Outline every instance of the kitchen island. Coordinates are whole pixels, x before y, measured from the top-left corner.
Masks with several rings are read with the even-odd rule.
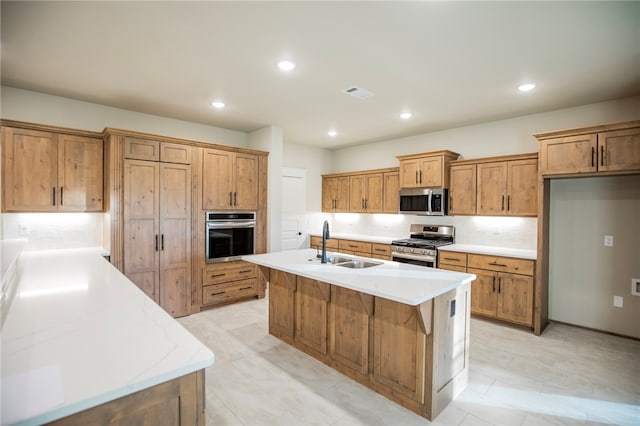
[[[469,372],[470,284],[476,275],[441,270],[387,261],[355,258],[338,254],[328,256],[336,263],[321,264],[314,250],[306,249],[258,255],[244,256],[243,260],[259,265],[262,277],[269,282],[269,333],[299,349],[388,398],[432,421],[466,386]],[[367,262],[376,264],[364,268]]]
[[[101,256],[101,249],[70,249],[21,253],[18,262],[15,294],[2,328],[2,424],[108,424],[112,422],[131,424],[178,425],[204,425],[204,368],[214,363],[214,354]]]

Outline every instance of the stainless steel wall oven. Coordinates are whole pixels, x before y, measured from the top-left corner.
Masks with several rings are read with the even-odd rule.
[[[256,230],[256,212],[206,212],[206,262],[210,263],[234,260],[239,260],[241,256],[255,253]]]

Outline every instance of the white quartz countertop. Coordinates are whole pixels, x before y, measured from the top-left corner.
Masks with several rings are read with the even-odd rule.
[[[461,273],[388,261],[374,260],[383,264],[363,269],[351,269],[331,264],[321,264],[314,249],[304,249],[256,255],[243,256],[243,260],[260,265],[332,284],[357,291],[414,306],[434,298],[471,281],[477,277],[473,274]],[[342,257],[358,257],[336,254]]]
[[[477,254],[492,255],[525,259],[532,260],[536,260],[537,256],[536,250],[517,249],[500,247],[464,244],[454,244],[441,247],[440,250],[462,252]]]
[[[207,367],[214,362],[214,354],[101,256],[102,250],[97,248],[32,252],[22,252],[17,291],[2,330],[2,424],[39,424],[46,423]]]
[[[407,238],[407,236],[401,237],[386,237],[365,235],[355,234],[339,233],[335,233],[331,232],[330,234],[331,238],[340,239],[352,240],[377,243],[384,244],[391,244],[392,241]],[[321,233],[311,233],[310,235],[314,236],[321,237]]]

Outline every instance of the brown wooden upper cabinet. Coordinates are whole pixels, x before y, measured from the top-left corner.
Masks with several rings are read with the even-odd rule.
[[[383,173],[383,204],[382,213],[398,213],[399,209],[399,172],[397,171],[387,172]]]
[[[170,163],[187,164],[191,164],[191,146],[184,144],[170,143],[130,137],[125,137],[124,158]]]
[[[350,177],[350,195],[349,212],[360,212],[377,213],[382,212],[383,202],[383,173],[373,173],[375,174],[355,175]]]
[[[3,211],[30,212],[99,212],[103,210],[103,139],[84,136],[12,127],[2,127],[3,148]]]
[[[349,176],[329,177],[323,177],[322,182],[322,212],[349,212],[349,203],[350,199],[349,195],[350,191],[350,181]]]
[[[400,178],[400,188],[425,188],[430,187],[449,188],[449,162],[458,158],[460,154],[445,150],[435,152],[409,155],[399,156],[397,157],[400,162],[399,174]]]
[[[203,154],[203,209],[208,210],[258,210],[258,189],[259,161],[258,156],[252,154],[212,149],[204,149]]]
[[[617,172],[632,172],[640,170],[640,127],[637,122],[633,122],[631,128],[616,129],[616,127],[624,127],[624,124],[618,125],[606,126],[577,130],[580,134],[571,135],[572,131],[556,132],[535,135],[540,141],[540,171],[543,176],[562,175],[570,175],[588,173]]]
[[[451,165],[450,214],[455,214],[510,216],[537,216],[537,153],[520,155],[455,161]]]

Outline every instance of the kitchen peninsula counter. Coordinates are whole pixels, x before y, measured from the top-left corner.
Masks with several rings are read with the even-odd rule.
[[[432,421],[466,387],[469,373],[469,358],[471,282],[476,275],[379,260],[379,265],[361,269],[353,269],[329,263],[321,264],[314,249],[245,256],[243,260],[259,265],[260,275],[269,282],[269,333],[410,410]]]
[[[156,424],[197,424],[204,424],[203,404],[204,368],[214,363],[214,354],[101,256],[103,250],[96,248],[24,252],[20,258],[16,293],[2,329],[2,424],[40,424],[58,420],[86,424],[108,422],[109,416],[137,423],[144,417]]]

